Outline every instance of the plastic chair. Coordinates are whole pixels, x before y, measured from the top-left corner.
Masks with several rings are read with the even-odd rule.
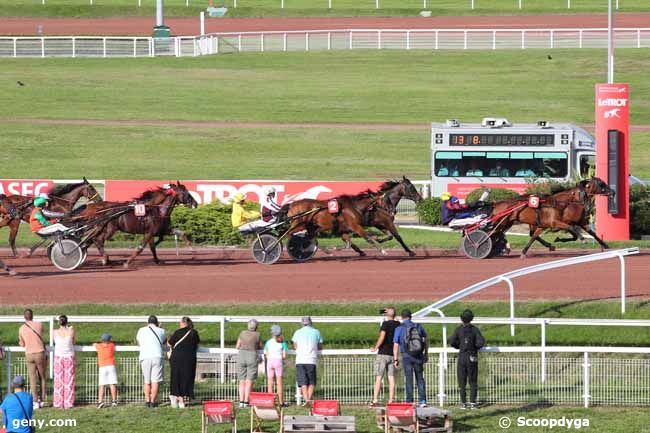
[[[231,429],[232,433],[237,433],[237,423],[236,414],[232,402],[228,400],[220,400],[218,401],[205,401],[203,404],[203,409],[201,414],[202,422],[202,433],[207,433],[210,424],[225,424],[229,423],[233,426]]]
[[[275,394],[271,393],[251,392],[249,398],[249,404],[251,408],[251,424],[250,433],[263,432],[262,427],[262,421],[279,421],[280,425],[279,433],[283,433],[284,429],[283,413],[283,409],[277,407],[275,399]]]
[[[311,411],[311,416],[340,416],[340,406],[338,400],[313,400]]]

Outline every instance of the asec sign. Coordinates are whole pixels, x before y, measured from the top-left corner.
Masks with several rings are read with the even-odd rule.
[[[48,191],[53,185],[53,181],[43,180],[0,180],[0,194],[9,195],[14,195],[35,196]]]

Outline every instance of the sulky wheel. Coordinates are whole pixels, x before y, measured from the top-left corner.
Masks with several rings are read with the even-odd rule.
[[[309,260],[316,254],[318,247],[317,238],[308,236],[305,232],[299,234],[295,234],[291,236],[287,244],[287,251],[290,257],[299,262],[304,262]]]
[[[83,250],[75,240],[66,238],[55,241],[48,249],[49,257],[54,266],[63,271],[70,271],[75,269],[83,263],[86,255]]]
[[[475,259],[483,259],[489,256],[492,251],[492,240],[487,233],[479,229],[478,229],[467,233],[466,233],[461,242],[461,248],[464,254],[469,257]]]
[[[267,234],[262,234],[253,242],[252,251],[253,256],[258,263],[268,265],[276,263],[279,259],[282,253],[282,244],[275,235]]]

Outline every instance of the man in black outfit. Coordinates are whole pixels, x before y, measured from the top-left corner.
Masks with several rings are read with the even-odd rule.
[[[466,384],[469,380],[470,388],[470,408],[475,409],[477,397],[478,359],[478,351],[485,345],[485,341],[478,328],[470,324],[474,317],[471,310],[467,309],[459,316],[464,324],[455,330],[450,342],[451,346],[459,350],[457,365],[457,375],[461,401],[461,409],[467,409],[466,394]]]

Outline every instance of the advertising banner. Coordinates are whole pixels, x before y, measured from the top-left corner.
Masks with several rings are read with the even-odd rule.
[[[245,194],[248,201],[259,202],[270,186],[275,188],[277,193],[276,197],[279,204],[283,204],[305,198],[318,199],[324,199],[343,194],[355,194],[368,189],[376,190],[383,182],[355,181],[351,182],[343,181],[241,181],[222,180],[185,181],[180,182],[185,185],[199,204],[206,204],[218,200],[223,203],[229,203],[234,195],[239,192]],[[138,196],[147,189],[159,187],[165,183],[161,181],[106,180],[105,185],[105,200],[112,201],[126,201]]]
[[[41,193],[45,193],[55,184],[50,180],[24,180],[12,179],[4,180],[0,179],[0,194],[8,195],[14,195],[35,196]]]
[[[629,240],[629,234],[629,84],[596,84],[595,113],[596,139],[596,175],[617,191],[616,196],[610,199],[601,195],[596,198],[596,232],[603,240]]]

